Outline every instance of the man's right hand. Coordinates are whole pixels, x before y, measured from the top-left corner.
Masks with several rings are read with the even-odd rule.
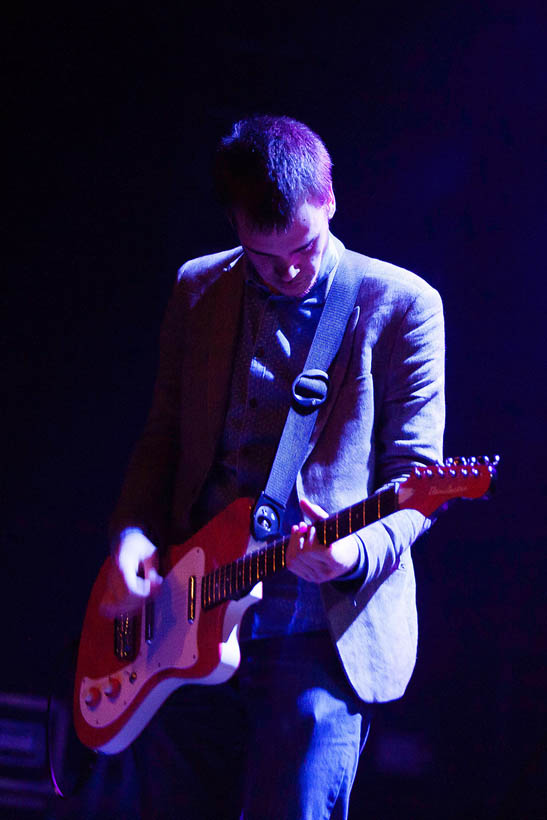
[[[142,606],[143,600],[157,591],[163,580],[158,571],[159,567],[158,552],[153,543],[138,528],[128,528],[122,532],[119,542],[112,559],[112,567],[106,595],[101,605],[101,610],[104,615],[112,617],[122,612],[134,612]]]

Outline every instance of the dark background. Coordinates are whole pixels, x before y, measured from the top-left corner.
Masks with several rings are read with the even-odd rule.
[[[142,12],[125,3],[47,14],[22,7],[5,19],[3,51],[7,68],[4,167],[7,211],[4,240],[4,477],[2,525],[2,627],[4,650],[0,688],[8,693],[47,694],[59,654],[78,634],[90,585],[107,551],[105,529],[130,449],[145,419],[154,372],[158,327],[177,267],[187,258],[237,244],[212,196],[209,169],[213,147],[235,118],[251,113],[284,113],[305,121],[323,137],[333,156],[338,210],[332,228],[348,247],[413,269],[442,292],[447,323],[447,455],[502,454],[499,488],[494,500],[454,506],[416,549],[421,632],[418,666],[405,700],[382,709],[363,759],[353,797],[353,817],[541,817],[546,806],[545,647],[545,414],[545,265],[540,241],[546,236],[544,153],[546,112],[545,15],[539,3],[388,4],[382,8],[366,3],[225,4]]]

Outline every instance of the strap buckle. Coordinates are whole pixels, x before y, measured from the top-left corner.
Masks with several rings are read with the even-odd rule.
[[[292,387],[293,405],[296,405],[295,409],[302,413],[309,413],[319,408],[325,401],[328,395],[329,377],[325,371],[318,369],[309,369],[300,373],[293,382]]]
[[[254,506],[251,514],[252,534],[256,540],[264,540],[279,533],[281,529],[281,525],[285,511],[285,507],[278,503],[262,492],[259,497]]]

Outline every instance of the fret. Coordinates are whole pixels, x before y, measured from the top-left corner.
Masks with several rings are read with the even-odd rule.
[[[233,578],[234,580],[234,562],[231,562],[227,568],[227,597],[232,597],[234,589]]]
[[[352,532],[351,525],[351,507],[342,511],[338,514],[339,524],[339,537],[345,537]]]
[[[245,557],[246,571],[248,580],[247,583],[248,587],[252,585],[252,559],[250,555],[249,555]]]
[[[396,511],[397,507],[397,495],[394,487],[390,487],[390,488],[381,493],[382,498],[380,507],[381,511],[381,518]]]
[[[237,587],[238,593],[242,591],[244,587],[244,562],[241,557],[237,562]]]
[[[215,591],[214,598],[216,605],[220,602],[222,591],[222,577],[221,579],[222,571],[222,567],[215,568]]]
[[[336,517],[334,516],[325,520],[325,532],[326,538],[325,543],[329,544],[336,540]]]
[[[365,514],[365,509],[364,500],[355,505],[351,508],[352,522],[353,531],[358,530],[365,526],[366,517]]]
[[[375,496],[373,496],[364,501],[364,509],[365,519],[367,524],[377,520],[377,501]]]

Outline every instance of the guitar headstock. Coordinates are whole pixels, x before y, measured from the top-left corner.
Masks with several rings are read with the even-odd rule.
[[[456,498],[475,499],[480,498],[492,491],[497,473],[497,466],[500,460],[499,455],[492,458],[491,457],[447,458],[444,462],[429,466],[414,467],[412,473],[399,487],[398,495],[399,509],[409,508],[416,509],[428,516],[448,501]]]

